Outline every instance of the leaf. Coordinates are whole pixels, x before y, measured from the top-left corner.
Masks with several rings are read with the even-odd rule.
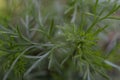
[[[64,58],[60,65],[62,66],[70,57],[71,56],[68,56]]]
[[[96,70],[101,76],[107,80],[110,80],[110,78],[107,74],[102,71],[98,70]]]
[[[93,27],[95,27],[95,25],[99,22],[99,18],[97,17],[92,23],[87,30],[86,33],[90,33],[88,32],[92,31]]]
[[[51,22],[50,28],[49,29],[48,34],[50,37],[53,32],[54,23],[54,19],[52,19]]]
[[[10,73],[19,59],[20,59],[21,55],[22,57],[23,55],[24,54],[29,50],[35,47],[33,46],[31,46],[27,48],[19,55],[18,55],[16,59],[15,59],[10,67],[10,68],[6,73],[3,78],[3,80],[7,80],[8,77]]]
[[[99,0],[96,0],[94,8],[94,13],[96,16],[96,12]]]
[[[50,58],[48,66],[48,69],[51,69],[52,67],[53,62],[54,64],[54,60],[53,53],[51,53],[49,57]]]
[[[32,29],[30,30],[36,31],[47,37],[49,37],[49,36],[45,30],[41,29]]]
[[[120,71],[120,66],[117,65],[107,60],[104,61],[104,62],[109,65],[113,67],[114,68],[115,68]]]
[[[24,76],[28,75],[38,64],[50,54],[50,51],[44,54],[45,55],[40,56],[40,59],[39,59],[29,68],[28,69],[24,74]]]
[[[31,41],[22,34],[18,26],[17,27],[18,36],[22,39],[30,43],[33,43]]]
[[[120,4],[118,7],[117,4],[115,4],[110,12],[103,17],[98,20],[101,21],[105,19],[106,19],[115,12],[120,8]]]
[[[93,35],[97,35],[109,26],[107,25],[103,26],[105,27],[100,28],[94,33],[93,34]]]
[[[69,8],[63,13],[66,14],[73,10],[75,8],[73,6]]]
[[[109,16],[108,19],[120,20],[120,17],[118,16]]]

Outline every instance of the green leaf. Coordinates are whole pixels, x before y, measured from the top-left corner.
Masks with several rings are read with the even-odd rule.
[[[53,32],[54,23],[54,19],[52,19],[51,22],[50,29],[49,27],[48,35],[51,36]]]
[[[107,60],[103,61],[108,65],[113,66],[111,67],[115,68],[120,71],[120,66],[117,65]]]
[[[29,46],[31,47],[26,48],[23,52],[18,55],[16,59],[15,59],[10,67],[10,68],[6,73],[3,78],[3,80],[7,80],[8,77],[10,73],[14,67],[17,62],[20,58],[22,56],[29,50],[35,47],[33,46]]]
[[[103,26],[105,27],[100,28],[94,33],[93,34],[93,35],[97,35],[108,27],[108,25]]]
[[[50,53],[51,52],[48,52],[43,55],[39,57],[41,58],[39,59],[34,63],[33,64],[29,69],[28,67],[28,69],[24,74],[24,76],[27,76],[38,64],[47,57]]]

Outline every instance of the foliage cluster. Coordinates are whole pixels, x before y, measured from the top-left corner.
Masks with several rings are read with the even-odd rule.
[[[112,19],[119,20],[119,18],[114,16],[115,12],[119,10],[120,6],[116,1],[112,2],[108,0],[101,2],[98,0],[78,0],[60,1],[52,2],[48,1],[49,5],[47,4],[49,7],[44,6],[47,1],[33,0],[25,0],[17,1],[17,6],[15,0],[10,0],[11,4],[8,0],[9,7],[11,8],[7,11],[12,14],[5,14],[4,21],[0,20],[2,25],[0,27],[0,65],[1,63],[0,70],[0,79],[3,80],[59,80],[97,80],[101,79],[110,80],[106,72],[109,67],[110,70],[111,66],[120,70],[118,66],[108,61],[108,56],[106,57],[102,52],[97,44],[98,40],[98,34],[103,31],[109,26],[108,20]]]

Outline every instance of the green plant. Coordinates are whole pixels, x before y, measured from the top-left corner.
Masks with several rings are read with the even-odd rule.
[[[107,57],[102,54],[97,44],[98,40],[98,34],[107,28],[110,25],[107,23],[107,19],[118,19],[119,21],[119,18],[113,16],[113,15],[120,7],[117,3],[118,2],[111,2],[110,0],[102,2],[99,2],[99,0],[93,1],[95,0],[90,0],[90,2],[86,0],[69,0],[66,5],[65,3],[65,8],[63,9],[64,15],[62,14],[57,14],[55,10],[46,16],[48,14],[44,10],[45,8],[41,9],[39,5],[40,1],[30,0],[25,0],[26,4],[24,4],[23,14],[21,16],[22,19],[17,18],[20,22],[14,26],[6,25],[8,26],[0,26],[0,51],[1,49],[0,56],[0,61],[1,65],[0,69],[3,73],[4,74],[0,74],[0,78],[4,80],[17,80],[15,79],[24,80],[22,79],[29,80],[38,80],[36,79],[45,80],[79,80],[77,79],[84,80],[99,80],[98,77],[100,77],[100,79],[104,79],[108,80],[110,79],[106,73],[107,69],[111,66],[116,68],[120,70],[120,68],[107,60]],[[42,17],[42,11],[46,15]],[[32,5],[28,5],[28,3],[30,4]],[[56,16],[58,17],[60,18],[56,18]],[[13,25],[12,22],[11,25]]]

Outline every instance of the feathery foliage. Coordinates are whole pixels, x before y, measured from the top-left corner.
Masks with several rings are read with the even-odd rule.
[[[112,2],[109,0],[105,0],[107,1],[100,2],[100,0],[70,0],[60,4],[56,3],[61,9],[60,8],[61,12],[54,9],[53,3],[48,5],[50,7],[45,7],[45,3],[44,1],[36,0],[25,0],[19,1],[17,0],[17,4],[18,8],[15,8],[15,5],[12,5],[13,4],[15,4],[15,0],[9,0],[11,1],[11,5],[10,5],[8,6],[12,6],[10,10],[11,14],[14,13],[17,15],[7,15],[5,16],[10,16],[10,21],[3,21],[1,26],[0,27],[0,65],[1,63],[0,70],[0,76],[1,80],[37,80],[79,80],[77,79],[84,80],[99,80],[98,77],[100,77],[100,79],[110,80],[110,77],[106,74],[107,69],[111,66],[120,70],[120,68],[114,64],[108,61],[106,56],[103,54],[99,47],[97,43],[98,41],[98,34],[104,30],[108,27],[109,27],[109,23],[104,23],[108,21],[107,20],[111,19],[115,19],[119,20],[119,18],[113,16],[118,9],[119,11],[120,5],[115,1],[116,2]],[[18,17],[17,19],[11,18],[13,17]],[[13,22],[9,22],[12,21],[13,19]],[[63,5],[61,6],[58,5]]]

